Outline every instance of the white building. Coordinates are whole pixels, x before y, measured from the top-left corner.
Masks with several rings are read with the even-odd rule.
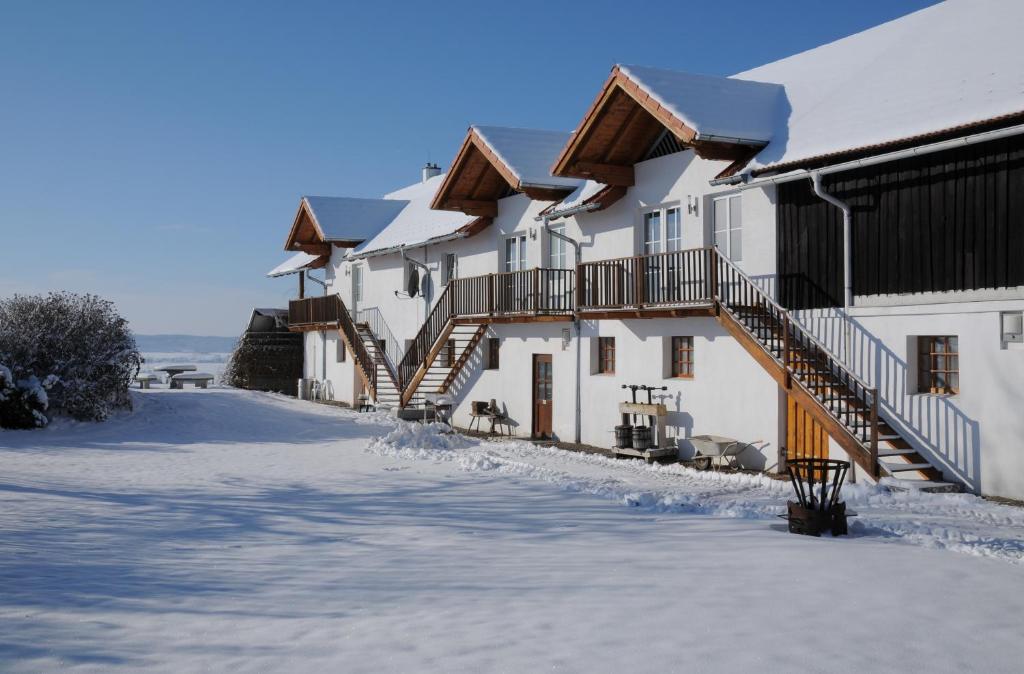
[[[468,427],[473,401],[496,401],[517,434],[612,447],[625,383],[668,387],[656,395],[667,408],[668,443],[692,455],[691,436],[714,433],[750,443],[739,459],[746,467],[775,470],[782,455],[851,458],[860,477],[944,480],[987,494],[1024,499],[1022,312],[1024,308],[1024,51],[1017,46],[1024,5],[1000,2],[946,2],[844,39],[729,78],[617,65],[573,133],[472,126],[447,175],[427,166],[422,181],[377,200],[303,198],[286,247],[300,253],[274,273],[299,273],[323,265],[328,295],[292,303],[292,328],[306,330],[306,377],[329,382],[334,398],[354,404],[364,388],[382,404],[413,406],[424,393],[445,391],[456,400],[455,424]]]

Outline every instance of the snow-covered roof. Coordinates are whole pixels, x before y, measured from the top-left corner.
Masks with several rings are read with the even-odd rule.
[[[582,182],[578,179],[552,176],[550,170],[551,166],[572,134],[567,132],[509,127],[483,126],[474,125],[472,128],[503,164],[524,184],[536,186],[574,188]]]
[[[313,263],[320,259],[320,256],[310,254],[303,252],[299,252],[289,257],[282,263],[267,273],[267,277],[278,277],[299,272],[307,268]]]
[[[575,190],[561,201],[545,210],[544,212],[550,214],[567,211],[583,204],[589,199],[593,197],[606,187],[604,184],[593,180],[586,180]]]
[[[378,232],[394,219],[406,205],[394,199],[377,199],[340,197],[304,196],[303,201],[308,205],[317,226],[323,236],[325,242],[340,241],[364,241]]]
[[[416,183],[385,195],[384,199],[403,204],[398,213],[381,229],[365,242],[354,249],[353,254],[357,255],[395,248],[403,245],[410,246],[421,244],[455,234],[463,227],[476,218],[458,212],[433,210],[430,206],[436,192],[444,180],[445,174],[440,174],[422,182]]]
[[[618,69],[652,99],[696,133],[695,140],[721,140],[753,144],[766,143],[771,140],[776,129],[775,118],[782,95],[782,86],[748,78],[713,76],[635,65],[620,65]]]
[[[734,75],[739,79],[781,83],[785,87],[784,113],[776,119],[772,142],[758,154],[748,169],[787,164],[835,153],[892,143],[1005,116],[1024,111],[1024,48],[1020,42],[1024,21],[1024,2],[991,0],[950,0],[814,49]]]

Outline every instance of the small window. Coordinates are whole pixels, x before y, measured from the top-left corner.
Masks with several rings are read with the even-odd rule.
[[[488,338],[487,365],[487,369],[495,370],[499,369],[500,359],[499,355],[500,343],[500,339],[496,337]]]
[[[665,210],[666,220],[666,252],[672,252],[681,250],[682,246],[682,230],[680,212],[680,208],[670,208]]]
[[[457,257],[455,253],[449,253],[445,255],[443,268],[442,281],[442,285],[448,285],[450,281],[456,278],[457,270]]]
[[[455,366],[456,358],[456,343],[454,339],[449,339],[444,349],[444,360],[446,367],[451,368]]]
[[[661,252],[661,210],[644,214],[644,225],[643,229],[644,239],[643,251],[645,255],[649,255],[656,254]]]
[[[731,260],[737,262],[742,261],[742,226],[741,197],[736,195],[714,199],[714,245]]]
[[[341,363],[346,362],[347,351],[345,341],[340,336],[336,343],[336,362]]]
[[[613,374],[615,371],[615,337],[598,337],[598,355],[597,372],[601,374]]]
[[[352,276],[352,303],[356,307],[363,298],[362,265],[353,265],[351,270]]]
[[[917,338],[918,354],[918,393],[954,394],[959,392],[958,338],[954,336],[921,336]]]
[[[526,235],[520,235],[507,238],[505,242],[505,272],[511,272],[520,271],[526,268]]]
[[[671,376],[677,378],[692,378],[694,374],[693,336],[673,336],[671,342]]]

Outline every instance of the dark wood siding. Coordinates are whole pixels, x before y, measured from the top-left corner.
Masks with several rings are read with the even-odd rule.
[[[827,190],[853,206],[853,281],[855,294],[862,295],[979,289],[1024,286],[1024,140],[1019,137],[912,158],[826,177],[823,181]],[[778,249],[779,297],[784,305],[794,309],[843,305],[842,218],[839,210],[815,196],[808,179],[778,186]]]

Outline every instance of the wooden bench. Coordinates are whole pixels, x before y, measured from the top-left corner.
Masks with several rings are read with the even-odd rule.
[[[197,388],[206,389],[215,379],[214,375],[202,372],[186,372],[173,375],[170,379],[170,389],[183,389],[185,383],[190,382]]]

